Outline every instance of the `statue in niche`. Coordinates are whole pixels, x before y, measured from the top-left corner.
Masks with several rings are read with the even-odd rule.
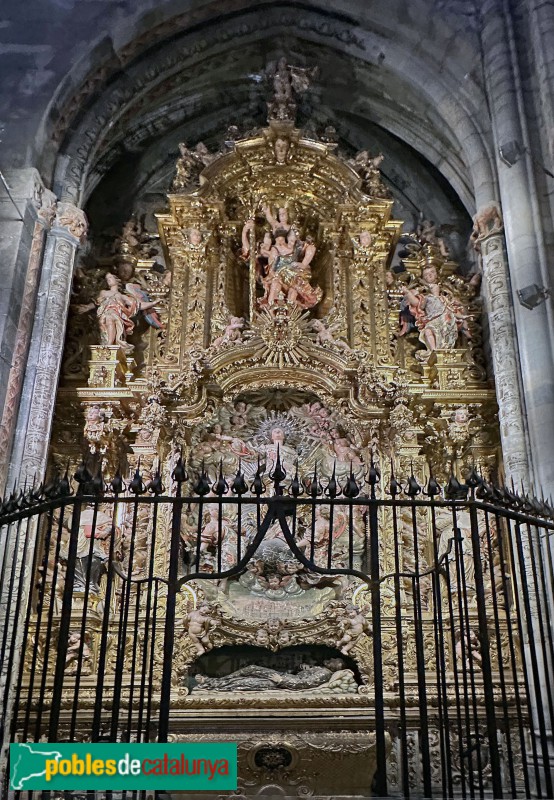
[[[271,429],[270,433],[271,443],[267,444],[262,444],[260,448],[265,455],[266,468],[269,469],[276,463],[278,452],[282,463],[289,470],[296,457],[294,449],[285,444],[285,432],[283,428],[277,426]]]
[[[330,430],[331,446],[332,451],[339,462],[345,462],[352,463],[353,466],[360,466],[362,462],[360,456],[360,450],[354,445],[350,439],[340,432],[338,428],[334,428]]]
[[[90,592],[96,595],[100,593],[100,581],[106,570],[109,552],[109,540],[112,535],[118,536],[120,532],[113,522],[112,517],[103,511],[99,510],[95,513],[92,508],[85,508],[81,515],[77,543],[77,549],[75,565],[74,592],[84,592],[88,583]],[[59,554],[59,560],[64,571],[67,564],[69,545],[70,531],[64,521]],[[91,537],[94,538],[91,549]]]
[[[76,675],[79,663],[79,654],[81,651],[81,658],[80,671],[81,675],[90,675],[92,670],[92,656],[86,634],[82,643],[81,631],[75,631],[69,633],[64,672],[70,675]]]
[[[242,668],[226,676],[220,677],[208,677],[197,673],[195,677],[198,688],[203,691],[229,692],[238,691],[264,691],[268,690],[289,691],[300,691],[311,690],[324,687],[329,691],[343,691],[349,693],[357,693],[357,684],[352,670],[346,669],[344,662],[340,659],[328,659],[321,667],[302,663],[296,671],[283,671],[253,664]]]
[[[468,317],[463,306],[453,295],[442,290],[438,282],[438,274],[435,266],[429,265],[423,269],[422,274],[424,285],[424,291],[418,288],[404,290],[404,297],[408,311],[413,317],[420,333],[419,338],[422,343],[426,345],[427,351],[419,351],[416,355],[420,360],[424,361],[428,359],[432,352],[441,349],[451,349],[455,348],[459,334],[464,334],[468,339],[472,337],[467,324]],[[400,332],[400,336],[409,330],[408,322]],[[406,307],[403,312],[406,316]]]
[[[304,309],[312,308],[321,300],[322,291],[319,287],[313,288],[310,283],[311,275],[310,265],[316,252],[315,246],[309,237],[303,242],[297,239],[296,231],[291,227],[288,232],[284,229],[276,229],[275,234],[275,242],[270,251],[267,276],[263,280],[265,292],[264,297],[258,302],[262,306],[266,306],[271,310],[281,296],[285,297],[287,302]]]
[[[139,285],[130,283],[126,284],[126,292],[121,291],[119,278],[111,273],[106,273],[107,289],[100,291],[95,301],[84,305],[75,306],[75,310],[79,313],[84,313],[96,307],[101,340],[101,344],[111,346],[116,345],[120,347],[127,353],[132,352],[133,346],[127,342],[127,337],[133,332],[135,325],[133,318],[140,312],[148,312],[144,316],[149,325],[161,330],[163,326],[155,309],[156,301],[151,301],[148,296]]]

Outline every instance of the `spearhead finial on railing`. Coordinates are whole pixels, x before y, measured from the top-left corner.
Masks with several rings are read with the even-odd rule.
[[[431,471],[430,474],[425,493],[428,496],[432,499],[441,494],[441,488]]]
[[[110,483],[110,489],[115,495],[119,495],[125,491],[126,486],[123,480],[119,465],[115,474]]]
[[[325,490],[325,495],[331,499],[335,499],[341,492],[341,488],[336,478],[336,458],[333,465],[333,470],[327,486]]]
[[[160,465],[158,460],[157,468],[151,481],[147,484],[147,491],[152,494],[156,496],[163,494],[164,490],[160,469]]]
[[[422,488],[418,483],[415,477],[413,470],[413,462],[411,465],[411,473],[406,486],[405,491],[406,494],[413,499],[422,492]]]
[[[74,478],[78,484],[78,492],[84,493],[90,484],[92,480],[92,476],[86,465],[86,464],[83,460],[78,467],[74,475]]]
[[[445,488],[445,497],[450,500],[464,500],[467,498],[468,488],[465,484],[460,483],[454,473],[451,473],[448,483]]]
[[[360,487],[358,483],[354,474],[352,460],[350,463],[350,472],[348,477],[343,488],[343,495],[348,498],[352,499],[356,497],[360,494]]]
[[[218,477],[213,486],[213,491],[217,496],[221,497],[229,492],[229,486],[223,475],[223,468],[222,459],[220,459],[219,472]]]
[[[391,457],[390,466],[390,476],[389,487],[387,491],[392,497],[393,499],[402,492],[402,485],[397,481],[395,476],[393,459]]]
[[[258,455],[257,468],[251,488],[252,493],[259,497],[264,494],[265,490],[265,486],[262,479],[263,471],[261,470],[260,459]]]
[[[289,491],[292,496],[296,498],[304,493],[304,489],[300,480],[298,468],[298,457],[295,462],[295,473],[292,479],[290,484]]]
[[[140,456],[137,465],[133,478],[129,484],[129,489],[133,494],[138,495],[144,493],[145,488],[140,471]]]
[[[202,462],[201,471],[198,477],[198,479],[193,489],[194,493],[198,494],[199,496],[203,497],[209,494],[211,489],[210,484],[208,473],[205,469],[204,459]]]
[[[95,495],[99,496],[103,495],[105,489],[105,485],[102,472],[102,464],[103,463],[99,462],[97,469],[93,478],[92,477],[91,486],[92,490]]]
[[[61,479],[56,479],[55,488],[55,496],[62,497],[68,497],[72,495],[72,491],[71,482],[69,476],[69,465],[68,465]]]
[[[278,442],[277,447],[277,452],[276,461],[272,471],[269,474],[269,478],[274,482],[274,495],[283,495],[283,490],[282,483],[285,479],[287,474],[281,462],[280,445]]]
[[[232,492],[240,497],[248,491],[248,486],[245,480],[245,476],[241,469],[241,460],[239,460],[238,470],[231,485]]]
[[[309,485],[306,487],[311,497],[315,499],[323,493],[323,488],[318,476],[317,465],[316,461],[314,468],[314,472],[311,481],[309,481]]]
[[[172,478],[176,483],[181,484],[188,480],[188,476],[185,467],[181,453],[176,463],[172,473]],[[203,469],[203,463],[202,466]]]

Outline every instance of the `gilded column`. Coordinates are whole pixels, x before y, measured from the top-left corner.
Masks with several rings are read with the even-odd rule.
[[[16,433],[16,441],[10,467],[10,481],[18,480],[20,484],[42,479],[45,469],[52,422],[53,404],[56,393],[62,356],[73,269],[76,253],[86,234],[87,222],[83,211],[69,203],[58,203],[53,225],[47,237],[28,362],[24,382]]]

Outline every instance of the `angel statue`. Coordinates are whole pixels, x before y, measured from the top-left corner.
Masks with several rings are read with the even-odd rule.
[[[179,143],[179,148],[180,156],[176,163],[176,172],[171,185],[171,192],[182,192],[189,188],[197,178],[200,172],[213,161],[216,156],[210,153],[204,142],[199,142],[194,149],[190,149],[185,143]]]
[[[433,351],[440,349],[451,349],[455,348],[459,333],[464,334],[469,340],[471,336],[467,321],[469,318],[460,302],[443,291],[438,283],[438,279],[436,267],[428,265],[421,274],[426,285],[427,292],[423,295],[419,289],[405,289],[404,298],[420,332],[419,340],[428,347],[426,351],[418,352],[417,357],[421,360],[427,360]]]
[[[110,346],[118,345],[127,353],[132,352],[133,346],[127,342],[127,337],[133,332],[135,325],[133,319],[140,311],[145,312],[144,316],[149,325],[158,329],[163,329],[162,323],[154,308],[155,304],[138,284],[127,283],[125,292],[121,291],[119,279],[113,273],[106,273],[106,282],[109,288],[100,291],[95,301],[86,305],[75,307],[79,314],[96,308],[101,337],[101,344]]]

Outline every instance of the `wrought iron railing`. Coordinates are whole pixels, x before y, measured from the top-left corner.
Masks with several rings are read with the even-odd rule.
[[[249,483],[241,470],[228,481],[221,471],[211,478],[205,470],[190,480],[180,459],[164,486],[160,470],[145,483],[138,470],[127,486],[118,474],[106,485],[100,473],[93,477],[83,465],[72,480],[66,475],[39,489],[11,494],[0,507],[0,529],[3,540],[0,653],[2,668],[2,741],[164,741],[180,731],[189,700],[176,656],[188,618],[188,587],[217,582],[221,590],[256,564],[256,552],[269,537],[278,538],[290,556],[289,578],[316,585],[321,577],[335,584],[338,596],[348,586],[351,605],[361,607],[371,626],[363,634],[353,629],[335,645],[353,659],[365,658],[359,689],[366,726],[375,736],[375,775],[368,774],[367,791],[374,796],[552,797],[551,731],[554,719],[552,610],[554,606],[554,569],[550,538],[554,528],[554,510],[549,503],[489,485],[474,470],[463,484],[452,475],[444,489],[431,477],[423,488],[412,474],[402,485],[392,474],[383,488],[378,468],[372,463],[362,479],[351,472],[347,479],[287,476],[278,458],[269,476],[258,471]]]

